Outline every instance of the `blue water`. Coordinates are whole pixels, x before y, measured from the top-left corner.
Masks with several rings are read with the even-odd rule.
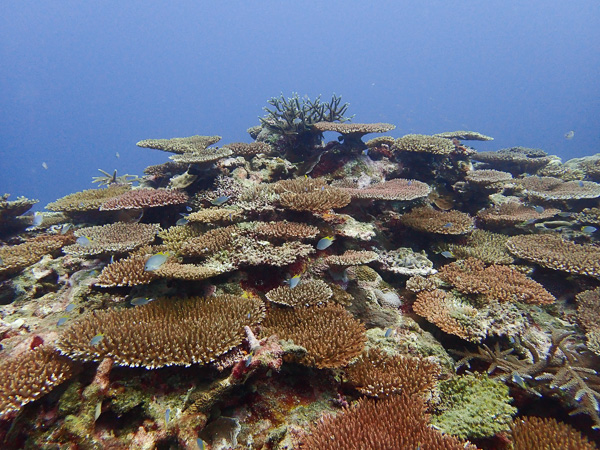
[[[335,92],[351,104],[349,111],[360,122],[388,121],[397,125],[392,135],[471,129],[496,137],[496,141],[475,145],[481,151],[519,145],[540,148],[566,159],[600,152],[600,6],[596,0],[556,1],[373,2],[335,1],[192,2],[114,1],[90,2],[3,1],[0,7],[0,145],[2,160],[0,191],[41,199],[41,205],[74,191],[93,187],[91,180],[99,168],[140,175],[146,166],[167,161],[167,154],[134,146],[140,139],[180,137],[196,134],[221,134],[224,143],[251,140],[244,130],[255,124],[269,97],[295,92],[328,98]],[[564,139],[565,132],[576,131],[573,140]]]

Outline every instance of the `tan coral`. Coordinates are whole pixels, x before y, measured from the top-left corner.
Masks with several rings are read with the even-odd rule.
[[[114,262],[104,267],[97,279],[95,285],[103,288],[114,287],[135,286],[148,284],[160,277],[154,272],[144,270],[146,262],[150,256],[142,255],[134,255]]]
[[[240,231],[237,226],[233,225],[224,227],[216,228],[205,233],[199,236],[188,239],[182,246],[180,251],[182,255],[194,257],[195,256],[200,256],[230,248],[234,245],[233,239],[239,235]]]
[[[328,265],[337,266],[353,266],[365,264],[374,261],[378,259],[378,255],[375,251],[359,250],[347,250],[341,255],[330,255],[324,258],[323,262]]]
[[[559,422],[553,418],[543,418],[531,416],[516,419],[511,427],[510,438],[513,450],[530,450],[534,449],[555,450],[593,450],[598,448],[593,444],[577,430],[566,424]]]
[[[292,307],[299,307],[317,305],[327,302],[333,295],[331,288],[323,280],[309,280],[311,281],[302,282],[293,288],[286,285],[273,289],[266,293],[267,299],[274,303],[280,304]]]
[[[423,400],[418,396],[395,395],[383,400],[361,399],[335,416],[326,415],[310,427],[309,433],[303,440],[300,447],[303,450],[337,450],[360,449],[384,450],[391,449],[397,450],[404,449],[467,450],[476,450],[477,447],[465,441],[442,433],[429,425],[429,417],[425,412],[426,408]]]
[[[431,188],[425,183],[416,180],[404,179],[393,179],[383,182],[368,186],[364,188],[344,188],[343,190],[348,193],[354,198],[363,199],[387,200],[402,201],[410,201],[426,197],[431,193]]]
[[[173,365],[206,364],[241,344],[245,336],[244,326],[253,326],[264,318],[264,304],[260,300],[227,295],[206,298],[191,298],[183,300],[169,298],[156,300],[148,304],[127,309],[119,308],[94,312],[77,321],[62,334],[57,345],[62,354],[86,361],[98,361],[110,356],[118,365],[137,367],[156,368]],[[98,343],[91,339],[102,336]]]
[[[584,291],[576,295],[577,305],[577,317],[584,330],[586,331],[587,347],[595,353],[600,355],[600,322],[597,320],[600,315],[600,288],[595,288],[597,289]]]
[[[103,202],[100,207],[100,211],[109,211],[133,209],[141,209],[183,204],[188,201],[188,196],[184,191],[173,189],[159,189],[141,188],[132,190]]]
[[[120,222],[116,222],[105,225],[89,227],[80,229],[75,232],[76,237],[83,237],[87,238],[87,242],[72,244],[63,248],[64,253],[77,256],[87,256],[111,253],[120,253],[129,251],[154,241],[156,235],[159,229],[159,224],[128,223]]]
[[[512,174],[506,172],[490,169],[485,169],[481,170],[473,170],[468,172],[465,178],[470,184],[481,186],[487,186],[505,182],[512,180]]]
[[[0,246],[0,275],[15,273],[39,261],[45,255],[57,252],[65,243],[69,241],[73,242],[69,236],[55,235],[44,235],[31,239],[21,244]]]
[[[543,286],[511,267],[493,264],[486,267],[484,262],[475,258],[469,258],[463,261],[448,264],[441,268],[438,274],[439,278],[452,285],[459,291],[466,294],[479,294],[489,301],[495,300],[501,302],[513,302],[517,301],[534,304],[549,304],[557,300]]]
[[[61,355],[55,350],[46,346],[42,345],[19,356],[7,359],[6,356],[0,366],[0,416],[19,410],[22,406],[39,398],[73,376],[76,370],[75,362],[66,357]]]
[[[328,187],[322,190],[301,193],[285,192],[280,195],[280,204],[285,208],[299,211],[324,212],[332,209],[341,208],[349,204],[351,199],[350,194],[341,189]]]
[[[588,181],[564,181],[560,179],[551,177],[538,177],[530,176],[519,180],[519,184],[525,189],[528,197],[537,200],[551,201],[562,200],[572,200],[596,198],[600,197],[600,184]]]
[[[415,152],[439,155],[447,155],[455,151],[455,146],[452,141],[444,138],[427,135],[413,134],[409,134],[395,140],[393,148],[395,151],[406,152]]]
[[[436,383],[440,373],[439,365],[422,358],[402,355],[390,356],[377,348],[372,348],[355,362],[343,370],[350,384],[354,386],[358,391],[372,397],[386,397],[393,394],[413,395],[431,393]]]
[[[519,147],[513,147],[490,152],[478,152],[470,157],[474,160],[489,164],[492,168],[509,172],[513,174],[529,173],[533,173],[549,164],[555,158],[549,156],[541,150]]]
[[[159,231],[158,236],[167,248],[175,252],[179,252],[182,246],[189,240],[202,235],[201,227],[193,223],[189,223],[185,225],[176,225],[168,228],[168,229]]]
[[[276,222],[262,222],[252,231],[257,235],[271,239],[314,239],[319,232],[317,227],[303,223],[283,221],[278,221]]]
[[[295,241],[285,242],[281,245],[275,245],[265,241],[259,241],[244,236],[240,236],[233,241],[234,246],[228,258],[235,266],[246,266],[267,265],[280,267],[288,265],[315,252],[314,246]]]
[[[232,209],[215,207],[217,208],[208,208],[193,212],[186,216],[186,218],[189,222],[208,223],[231,222],[239,218],[241,215],[240,211]]]
[[[51,211],[76,212],[98,210],[104,202],[112,198],[117,197],[125,193],[132,188],[128,185],[114,184],[102,189],[91,189],[71,194],[68,195],[48,204],[45,208]]]
[[[345,366],[352,359],[362,352],[366,341],[365,327],[340,305],[328,305],[303,308],[286,309],[276,308],[271,309],[263,325],[263,336],[277,335],[280,339],[291,340],[297,345],[304,347],[307,351],[306,355],[302,356],[299,361],[302,364],[319,368],[335,368]]]
[[[257,141],[250,143],[241,143],[243,142],[227,144],[227,145],[223,147],[230,149],[234,155],[251,156],[263,153],[263,154],[267,154],[272,153],[273,150],[271,146],[265,142]]]
[[[477,214],[477,218],[488,226],[503,227],[511,226],[525,222],[544,219],[552,217],[562,212],[555,208],[542,208],[525,205],[519,202],[511,201],[482,210]]]
[[[175,162],[189,164],[206,164],[214,162],[222,158],[232,155],[234,153],[228,148],[223,147],[212,149],[212,148],[196,152],[188,152],[171,156],[169,158]]]
[[[489,136],[484,135],[478,132],[473,131],[469,131],[459,130],[461,131],[446,132],[434,134],[433,136],[452,140],[452,139],[465,140],[488,141],[494,140],[494,138]]]
[[[523,235],[511,237],[506,244],[509,251],[517,257],[534,262],[543,267],[570,273],[595,277],[600,277],[600,247],[589,244],[577,244],[563,239],[559,236],[554,234],[535,234],[533,235]]]
[[[417,230],[428,233],[456,235],[466,234],[472,231],[474,227],[474,220],[467,214],[456,210],[444,211],[439,211],[426,206],[413,209],[400,217],[400,221],[404,225]]]
[[[156,275],[165,278],[193,281],[201,280],[213,277],[224,273],[226,270],[206,265],[183,264],[173,261],[168,261],[155,271]]]
[[[478,229],[475,229],[466,239],[462,244],[449,244],[443,248],[448,249],[456,259],[477,258],[488,264],[512,264],[514,259],[508,251],[506,247],[506,243],[510,236]]]
[[[139,147],[155,149],[168,152],[179,154],[190,152],[196,152],[201,151],[221,140],[221,136],[204,136],[196,135],[190,137],[166,139],[149,139],[140,141],[135,144]]]

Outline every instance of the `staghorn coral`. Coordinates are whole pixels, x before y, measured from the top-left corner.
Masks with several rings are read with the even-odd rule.
[[[311,225],[295,222],[281,221],[271,222],[261,222],[254,228],[253,233],[259,236],[271,239],[281,239],[285,240],[290,239],[314,239],[319,232],[317,227]]]
[[[534,262],[543,267],[570,273],[595,277],[600,277],[600,248],[596,246],[587,244],[578,244],[565,240],[554,234],[536,234],[534,235],[523,235],[511,237],[506,244],[509,251],[517,257]]]
[[[274,303],[294,307],[299,307],[317,305],[327,302],[332,297],[333,293],[331,289],[324,281],[318,280],[311,280],[299,284],[293,289],[286,285],[274,289],[266,293],[267,299]]]
[[[424,401],[418,396],[410,396],[400,395],[377,401],[372,399],[359,399],[353,406],[344,408],[341,413],[334,417],[327,415],[309,429],[309,435],[303,438],[300,449],[341,450],[358,450],[367,449],[374,450],[403,449],[476,450],[475,446],[452,436],[445,435],[429,426],[429,416],[425,414]]]
[[[199,152],[216,143],[221,140],[221,136],[204,136],[196,135],[190,137],[166,139],[149,139],[140,141],[136,143],[137,146],[143,148],[149,148],[179,154],[191,152]]]
[[[437,271],[433,268],[433,264],[424,253],[415,253],[411,248],[397,248],[399,249],[388,251],[380,251],[378,260],[383,270],[404,275],[424,275],[435,274]]]
[[[64,254],[80,256],[88,256],[112,253],[123,253],[153,242],[160,227],[156,224],[114,222],[106,225],[89,227],[80,229],[75,232],[75,236],[80,237],[85,237],[89,240],[83,244],[77,243],[63,247]]]
[[[366,264],[378,259],[378,255],[375,251],[359,250],[347,250],[341,255],[330,255],[324,258],[323,262],[328,265],[333,266],[353,266]]]
[[[99,275],[94,285],[105,288],[112,287],[136,286],[148,284],[160,277],[154,272],[144,270],[145,264],[149,256],[143,255],[134,255],[114,262],[104,267]]]
[[[464,294],[478,294],[487,301],[512,302],[518,301],[535,304],[549,304],[557,300],[543,286],[511,267],[493,264],[486,267],[484,262],[475,258],[469,258],[463,261],[448,264],[441,268],[437,276]]]
[[[461,376],[456,376],[440,382],[438,386],[441,401],[436,407],[442,412],[432,417],[432,424],[443,432],[461,438],[481,438],[490,437],[509,430],[513,417],[518,409],[510,405],[512,399],[509,394],[509,388],[499,380],[490,379],[487,375],[468,374]]]
[[[430,394],[435,386],[440,373],[440,366],[424,358],[400,355],[390,356],[377,348],[372,348],[365,354],[361,355],[359,359],[344,369],[345,376],[350,384],[363,394],[373,397],[386,397],[393,394],[399,394],[411,396],[415,394]]]
[[[184,204],[188,201],[188,197],[186,193],[180,190],[168,189],[159,189],[141,188],[129,191],[123,194],[105,201],[100,206],[100,211],[107,211],[151,208],[163,206]]]
[[[397,139],[396,140],[391,150],[402,152],[414,152],[438,155],[447,155],[455,151],[455,146],[451,140],[433,136],[416,134],[409,134]]]
[[[265,154],[269,154],[273,152],[273,148],[267,143],[258,141],[260,142],[244,143],[241,142],[228,144],[222,148],[230,149],[234,155],[249,156],[253,156],[261,153]]]
[[[113,309],[94,312],[79,320],[62,333],[57,346],[62,353],[73,358],[88,361],[98,361],[110,356],[118,365],[137,367],[156,368],[173,365],[207,364],[241,344],[245,335],[244,326],[258,324],[264,318],[264,304],[260,300],[227,295],[205,298],[194,297],[183,300],[164,298],[145,305],[127,309]],[[100,342],[93,346],[92,337],[103,336]]]
[[[429,207],[425,206],[414,209],[400,217],[401,223],[406,226],[427,233],[455,235],[467,234],[473,230],[474,226],[473,219],[467,214],[456,210],[446,211],[439,211]]]
[[[564,423],[556,421],[554,418],[543,418],[530,416],[517,419],[512,425],[510,431],[510,439],[513,450],[530,450],[534,449],[555,450],[593,450],[598,448],[575,429]]]
[[[362,352],[366,341],[365,327],[340,305],[326,305],[291,309],[271,308],[263,324],[262,336],[269,336],[275,333],[280,339],[289,340],[306,349],[306,354],[300,357],[299,362],[305,365],[321,368],[336,368],[345,366],[353,358]]]
[[[462,140],[490,141],[495,139],[493,137],[487,136],[475,131],[468,131],[460,130],[462,131],[445,132],[432,135],[435,137],[443,138],[451,140],[455,139]]]
[[[54,349],[41,345],[17,357],[6,359],[0,364],[0,417],[12,412],[17,411],[24,405],[33,401],[51,391],[56,387],[73,376],[76,370],[76,364],[68,358],[61,355]]]
[[[506,248],[506,243],[509,237],[505,235],[478,229],[475,229],[466,239],[464,243],[460,244],[451,244],[442,247],[453,253],[451,254],[457,259],[476,258],[488,264],[511,264],[515,261]]]
[[[132,189],[130,185],[124,185],[112,184],[106,188],[100,189],[90,189],[68,195],[46,205],[46,209],[53,211],[74,212],[98,210],[103,203],[108,200],[121,195]]]
[[[0,276],[7,274],[11,274],[16,273],[40,260],[44,255],[55,253],[67,242],[71,239],[69,236],[55,235],[42,235],[27,241],[21,244],[0,246]]]
[[[509,227],[521,223],[549,218],[555,216],[560,213],[560,209],[552,208],[539,209],[533,206],[528,206],[516,201],[510,201],[479,211],[476,218],[486,225],[493,227]]]
[[[551,201],[587,199],[596,198],[600,197],[600,184],[588,181],[564,181],[560,179],[551,177],[537,177],[531,176],[519,179],[519,185],[524,189],[528,197],[535,200]]]
[[[350,194],[353,199],[370,199],[381,200],[410,201],[426,197],[431,193],[431,188],[425,183],[416,180],[404,179],[395,179],[368,186],[364,188],[341,188],[346,192]]]

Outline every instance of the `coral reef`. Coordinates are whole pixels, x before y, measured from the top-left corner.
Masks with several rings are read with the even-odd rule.
[[[515,421],[511,428],[511,443],[514,450],[544,449],[553,450],[592,450],[598,448],[573,428],[552,418],[526,417]]]

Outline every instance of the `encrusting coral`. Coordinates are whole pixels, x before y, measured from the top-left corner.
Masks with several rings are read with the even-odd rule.
[[[290,340],[306,349],[306,354],[300,357],[299,362],[305,365],[321,368],[335,368],[345,366],[353,358],[361,353],[366,341],[364,325],[352,317],[352,315],[339,305],[328,305],[291,309],[271,308],[262,326],[263,328],[262,335],[267,336],[275,334],[281,339]]]
[[[2,362],[0,366],[0,417],[12,412],[17,411],[24,405],[37,399],[65,381],[71,378],[76,371],[76,365],[71,359],[61,355],[54,349],[41,345],[17,357],[10,358]]]
[[[258,324],[264,318],[264,306],[261,300],[225,295],[207,298],[171,299],[159,299],[145,305],[127,309],[120,308],[94,312],[79,320],[62,333],[57,346],[64,355],[87,361],[99,361],[106,357],[112,358],[116,364],[125,366],[155,368],[173,365],[207,364],[241,344],[244,337],[244,326]]]

